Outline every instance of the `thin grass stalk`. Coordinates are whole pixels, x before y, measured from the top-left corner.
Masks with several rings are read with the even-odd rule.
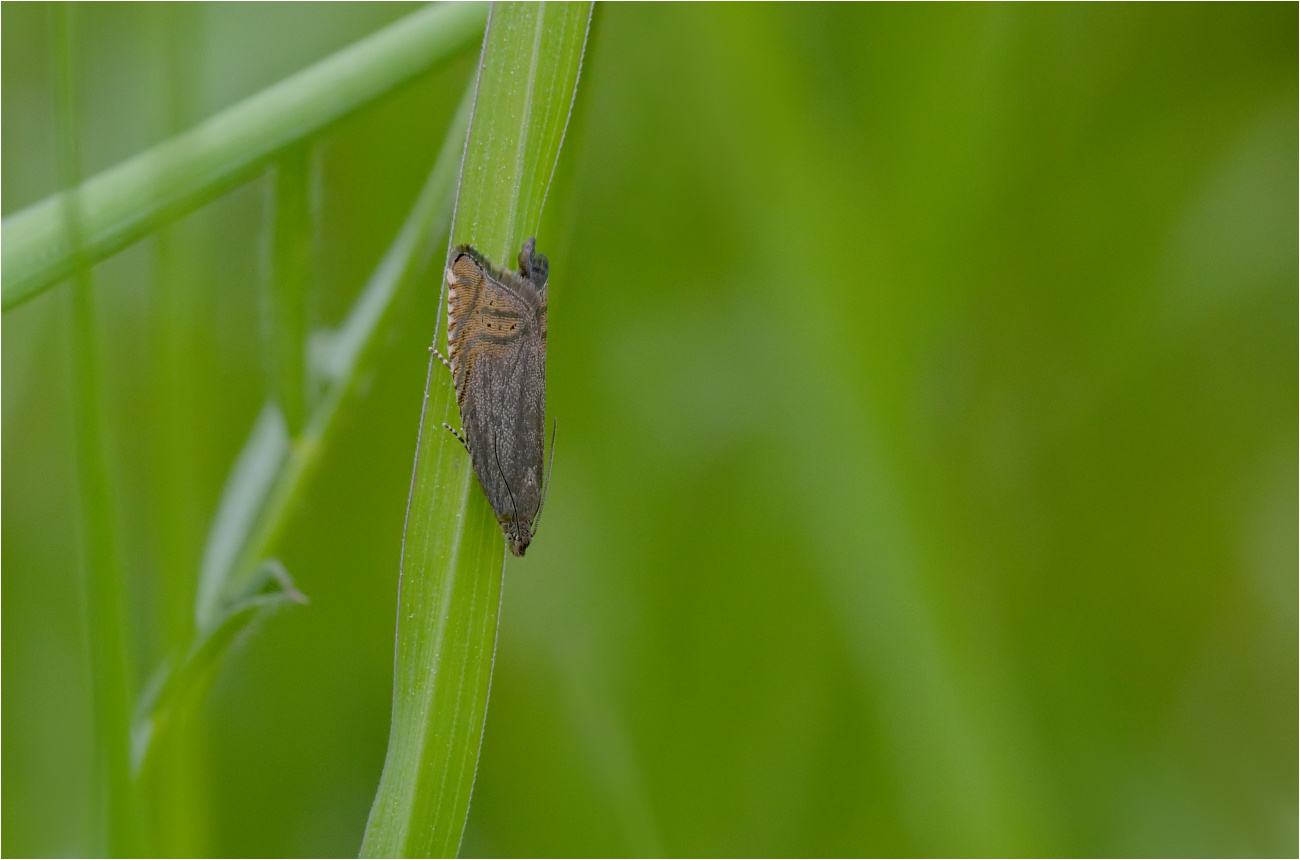
[[[182,651],[193,635],[194,563],[203,525],[194,490],[196,470],[192,452],[202,444],[194,391],[194,288],[193,261],[202,247],[203,238],[172,224],[154,237],[151,332],[154,442],[154,531],[157,537],[157,582],[160,598],[155,622],[160,626],[161,654]],[[147,839],[145,852],[157,856],[194,856],[203,854],[206,813],[204,767],[208,755],[198,723],[187,723],[184,734],[173,735],[161,762],[157,762],[147,786],[137,783]]]
[[[267,291],[267,319],[265,324],[272,396],[281,410],[291,437],[301,434],[306,418],[306,300],[311,270],[312,220],[309,203],[311,163],[310,146],[305,144],[287,150],[274,167],[269,199],[273,214],[269,220],[272,233]]]
[[[153,531],[156,536],[158,600],[157,623],[162,633],[159,654],[181,653],[193,637],[194,569],[203,534],[203,514],[196,490],[198,465],[195,452],[206,448],[205,425],[200,419],[196,353],[200,339],[198,296],[204,293],[209,235],[201,216],[162,227],[153,237],[150,322],[153,449]],[[201,721],[182,718],[153,757],[151,771],[135,778],[145,833],[144,853],[164,857],[199,856],[210,853],[207,767],[210,751]],[[174,136],[193,123],[204,11],[196,4],[167,4],[155,23],[168,134]]]
[[[123,606],[123,587],[115,543],[113,505],[104,452],[92,280],[87,261],[79,260],[71,272],[71,353],[76,466],[80,495],[80,523],[94,725],[95,819],[96,853],[124,857],[134,853],[137,834],[129,762],[130,688]],[[71,11],[67,4],[53,4],[58,90],[58,160],[60,177],[65,187],[76,187],[80,174]],[[76,196],[63,198],[62,216],[69,235],[78,236],[82,226]]]

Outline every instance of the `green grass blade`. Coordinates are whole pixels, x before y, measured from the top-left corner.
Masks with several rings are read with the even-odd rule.
[[[357,394],[360,380],[374,361],[379,333],[389,328],[399,292],[419,285],[429,246],[445,236],[450,220],[457,169],[469,120],[472,90],[467,90],[432,170],[409,215],[344,322],[321,350],[320,371],[328,380],[328,388],[298,439],[292,438],[279,408],[271,402],[264,408],[232,470],[205,546],[195,609],[195,637],[186,655],[158,673],[138,708],[132,732],[132,759],[137,771],[147,759],[153,739],[183,702],[189,701],[204,684],[229,643],[263,609],[304,600],[279,562],[272,557],[287,519],[302,497],[307,482],[329,445],[333,429]]]
[[[436,360],[431,360],[404,537],[400,586],[392,726],[385,765],[362,847],[363,856],[454,856],[459,846],[470,802],[489,695],[504,561],[504,539],[461,446],[440,425],[457,422],[449,375]],[[524,239],[535,234],[576,91],[592,8],[589,4],[506,4],[494,5],[485,36],[473,116],[467,141],[451,241],[471,243],[508,267]]]
[[[58,194],[3,219],[0,301],[5,312],[71,274],[78,258],[92,264],[252,176],[280,150],[306,138],[350,112],[454,55],[481,34],[486,8],[479,3],[445,3],[422,9],[201,123],[189,131],[168,140],[88,180],[68,194],[77,196],[82,219],[80,241],[76,243],[63,218],[64,194]]]

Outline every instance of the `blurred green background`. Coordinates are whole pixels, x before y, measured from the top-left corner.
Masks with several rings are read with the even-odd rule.
[[[463,855],[1297,854],[1297,9],[1296,5],[615,5],[598,7],[572,122],[538,239],[552,260],[548,404],[560,425],[551,498],[528,558],[508,560],[493,690]],[[399,547],[436,300],[436,270],[385,335],[383,357],[295,516],[282,559],[312,603],[266,617],[226,659],[168,779],[145,787],[158,851],[202,855],[355,855],[380,773],[388,733]],[[268,180],[261,176],[95,267],[105,431],[137,689],[181,638],[205,536],[228,470],[268,392],[263,321]],[[71,423],[66,284],[3,316],[3,851],[10,856],[91,850],[91,719]],[[89,177],[409,13],[404,4],[86,4],[72,10],[81,168]],[[316,149],[311,328],[337,325],[407,214],[477,56],[477,48],[329,129]],[[56,96],[50,7],[3,4],[3,212],[7,216],[57,191]]]

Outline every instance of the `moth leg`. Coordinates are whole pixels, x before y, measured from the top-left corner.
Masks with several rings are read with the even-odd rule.
[[[467,442],[463,435],[451,426],[444,421],[441,426],[451,433],[461,442],[467,453],[471,453]]]
[[[445,367],[450,371],[454,373],[454,371],[451,364],[445,356],[438,350],[434,346],[430,346],[430,350]]]

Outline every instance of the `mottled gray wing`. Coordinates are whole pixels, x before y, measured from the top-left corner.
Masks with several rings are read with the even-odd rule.
[[[545,415],[545,346],[534,319],[523,318],[515,337],[497,339],[481,334],[477,343],[467,348],[470,356],[463,383],[471,393],[462,406],[462,421],[470,447],[474,471],[500,522],[531,523],[540,505],[543,474]]]

